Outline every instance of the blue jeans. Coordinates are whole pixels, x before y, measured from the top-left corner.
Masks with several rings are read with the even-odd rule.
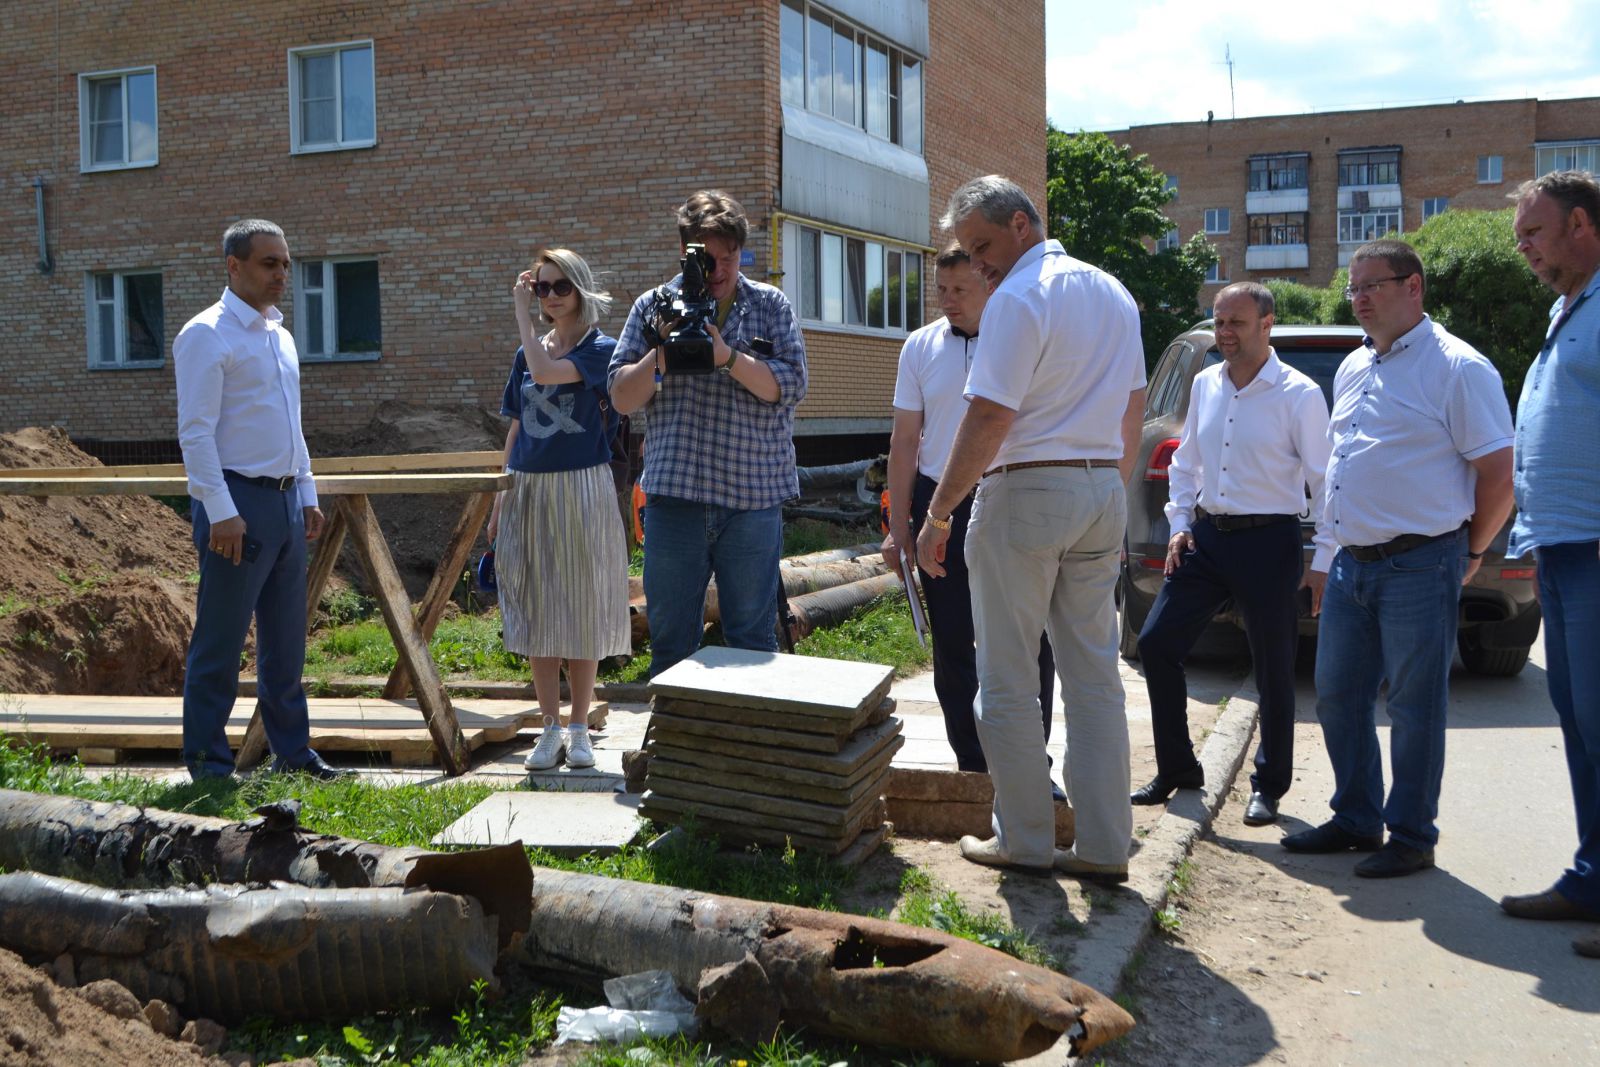
[[[697,651],[703,631],[705,593],[714,574],[723,636],[728,647],[765,651],[777,650],[776,611],[782,540],[782,507],[744,510],[668,497],[650,496],[642,513],[645,532],[643,579],[652,650],[652,678]]]
[[[1316,665],[1317,712],[1335,777],[1333,823],[1361,836],[1377,834],[1387,825],[1392,839],[1418,849],[1432,849],[1438,838],[1436,819],[1444,761],[1448,676],[1455,650],[1460,595],[1467,543],[1463,530],[1402,554],[1370,563],[1358,562],[1342,549],[1333,560],[1323,598]],[[1386,708],[1391,721],[1392,786],[1386,802],[1375,716],[1376,700],[1383,682],[1388,681]]]
[[[187,656],[183,696],[184,761],[194,778],[229,775],[235,762],[224,730],[237,700],[241,653],[253,617],[256,625],[258,695],[266,736],[278,766],[298,769],[316,756],[309,746],[308,710],[302,683],[306,638],[307,554],[303,514],[296,491],[280,492],[228,478],[228,488],[251,537],[262,545],[257,560],[236,565],[208,549],[210,525],[203,503],[192,502],[193,536],[200,558],[196,621]]]
[[[1571,868],[1564,872],[1555,887],[1567,899],[1600,913],[1600,655],[1600,549],[1593,540],[1536,548],[1540,597],[1543,614],[1548,689],[1560,722],[1576,809],[1579,845]]]

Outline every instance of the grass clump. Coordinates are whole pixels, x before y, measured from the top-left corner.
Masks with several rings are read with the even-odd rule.
[[[1026,962],[1053,969],[1058,967],[1056,959],[1027,933],[1013,926],[999,915],[972,911],[954,891],[945,890],[932,881],[926,873],[914,868],[902,875],[901,887],[902,895],[895,917],[900,922],[934,929],[993,948]]]
[[[903,594],[896,593],[880,598],[856,612],[853,616],[837,626],[816,630],[796,644],[797,654],[882,664],[894,667],[897,677],[904,677],[927,668],[931,663],[931,651],[919,644],[911,619],[909,604]]]

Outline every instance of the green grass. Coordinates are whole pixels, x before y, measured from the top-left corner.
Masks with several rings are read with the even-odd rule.
[[[1058,967],[1056,959],[1027,933],[1013,926],[998,914],[972,911],[954,891],[943,889],[921,870],[912,867],[903,874],[900,887],[902,895],[894,916],[899,922],[939,930],[1004,952],[1026,962],[1053,969]]]
[[[797,643],[796,652],[805,655],[877,663],[894,667],[897,676],[903,677],[925,669],[931,664],[931,651],[919,645],[912,623],[909,604],[903,594],[897,592],[877,599],[839,625],[815,631]]]
[[[502,647],[499,612],[482,615],[463,615],[441,621],[428,647],[437,668],[443,675],[468,675],[481,680],[525,680],[529,674],[525,661]],[[305,672],[310,679],[324,679],[331,676],[387,675],[398,661],[394,645],[384,621],[376,616],[319,630],[308,642]]]
[[[7,592],[0,600],[0,618],[4,618],[28,607],[28,602],[19,597],[14,593]]]
[[[787,557],[860,544],[881,542],[883,535],[876,526],[845,526],[816,519],[801,518],[791,521],[785,521],[783,529],[783,555]]]

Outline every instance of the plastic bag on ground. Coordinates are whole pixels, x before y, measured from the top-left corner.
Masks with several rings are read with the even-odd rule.
[[[591,1042],[636,1040],[641,1037],[665,1037],[682,1033],[692,1036],[697,1026],[693,1003],[679,993],[669,971],[654,970],[607,980],[603,986],[609,1005],[583,1009],[563,1007],[558,1012],[556,1045],[571,1041]]]

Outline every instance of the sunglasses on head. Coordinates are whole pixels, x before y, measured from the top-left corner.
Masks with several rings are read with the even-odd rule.
[[[574,285],[570,280],[562,278],[554,282],[536,281],[533,286],[533,290],[536,296],[542,299],[550,297],[552,294],[557,297],[568,297],[574,290]]]

